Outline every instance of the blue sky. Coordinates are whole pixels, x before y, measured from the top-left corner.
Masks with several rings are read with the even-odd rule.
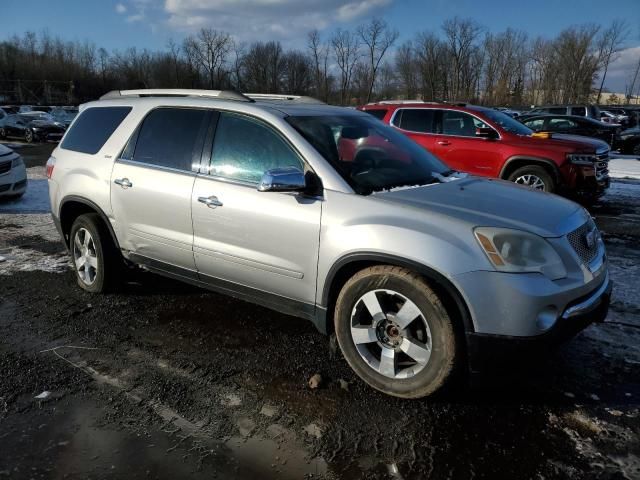
[[[610,2],[599,0],[537,0],[529,2],[509,0],[60,0],[0,0],[0,9],[3,19],[0,39],[29,30],[38,32],[45,29],[68,40],[88,40],[109,50],[129,47],[162,49],[170,37],[177,41],[204,25],[230,32],[242,41],[277,39],[287,46],[305,47],[305,33],[315,27],[327,35],[336,27],[349,28],[375,15],[384,18],[399,30],[403,41],[421,30],[438,30],[444,20],[454,16],[471,17],[490,31],[501,31],[509,27],[526,31],[532,36],[551,37],[571,24],[592,23],[606,25],[616,18],[624,18],[629,22],[631,34],[627,43],[628,50],[613,68],[609,86],[615,90],[623,89],[627,73],[640,54],[640,0],[617,0]]]

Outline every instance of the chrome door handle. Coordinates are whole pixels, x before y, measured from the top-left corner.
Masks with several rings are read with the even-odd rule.
[[[440,145],[443,146],[447,146],[451,144],[451,142],[444,140],[442,140],[437,142],[439,146]]]
[[[125,189],[133,186],[132,182],[127,178],[123,178],[121,179],[116,179],[115,178],[114,183],[120,186]]]
[[[210,208],[214,208],[223,206],[223,203],[215,196],[211,196],[207,197],[198,197],[198,201],[205,204],[206,206]]]

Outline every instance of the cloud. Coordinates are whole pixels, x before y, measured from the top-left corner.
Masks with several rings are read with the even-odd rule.
[[[640,59],[640,46],[634,46],[621,51],[617,59],[610,64],[605,81],[605,87],[610,91],[618,93],[623,93],[627,85],[631,83],[633,75]]]
[[[122,3],[118,3],[115,7],[116,12],[120,14],[123,14],[127,12],[127,7],[123,4]]]
[[[395,0],[165,0],[164,9],[168,17],[168,25],[174,29],[190,31],[203,27],[209,27],[228,32],[240,39],[252,41],[269,37],[281,40],[292,40],[300,38],[307,32],[314,29],[321,30],[336,24],[356,21],[370,15],[381,15],[384,7],[389,5]]]

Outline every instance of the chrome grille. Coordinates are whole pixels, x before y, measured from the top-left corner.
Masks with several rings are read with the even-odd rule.
[[[595,259],[598,253],[598,242],[599,234],[593,220],[590,219],[589,221],[567,235],[568,240],[572,247],[584,263],[588,264]],[[593,241],[590,247],[587,242],[587,234],[593,234]]]
[[[0,175],[3,174],[4,174],[10,171],[12,162],[11,161],[8,161],[0,163]]]
[[[595,174],[597,180],[601,180],[607,178],[609,174],[608,166],[609,162],[609,150],[604,151],[606,152],[598,153],[596,157],[595,168]]]

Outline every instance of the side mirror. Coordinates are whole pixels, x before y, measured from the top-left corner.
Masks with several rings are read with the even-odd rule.
[[[498,136],[497,132],[493,129],[489,127],[477,127],[476,130],[475,136],[477,137],[491,139],[496,139],[499,137]]]
[[[257,189],[262,192],[283,192],[302,191],[306,189],[306,182],[304,173],[299,169],[295,167],[286,167],[284,168],[276,168],[266,171],[263,175]]]

